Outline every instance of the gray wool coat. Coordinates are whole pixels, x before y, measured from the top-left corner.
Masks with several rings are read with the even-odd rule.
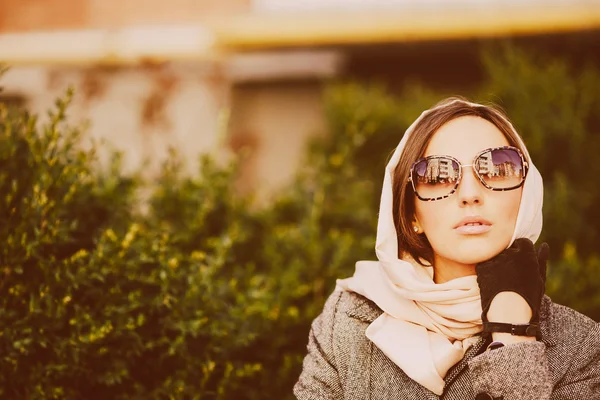
[[[365,336],[365,329],[383,312],[373,302],[353,292],[335,291],[328,299],[321,315],[314,320],[309,336],[308,351],[303,363],[303,370],[294,388],[294,394],[299,400],[358,399],[396,399],[419,400],[423,399],[472,400],[498,399],[509,400],[589,400],[600,399],[600,324],[573,310],[553,303],[547,296],[543,299],[540,314],[542,341],[518,343],[490,351],[485,350],[490,340],[482,337],[466,353],[463,359],[448,371],[443,394],[439,397],[411,379]]]

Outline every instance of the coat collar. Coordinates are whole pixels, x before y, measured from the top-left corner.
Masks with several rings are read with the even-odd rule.
[[[375,303],[365,297],[361,295],[355,294],[357,298],[356,303],[345,312],[350,317],[360,320],[364,322],[371,323],[380,316],[383,312]]]
[[[555,323],[555,319],[553,315],[553,305],[552,300],[547,296],[543,296],[542,303],[540,309],[540,327],[542,335],[542,341],[548,346],[553,346],[557,344],[557,340]]]

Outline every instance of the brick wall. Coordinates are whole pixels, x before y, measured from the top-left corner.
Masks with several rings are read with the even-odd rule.
[[[40,30],[104,28],[138,25],[191,23],[203,20],[208,17],[217,15],[243,13],[250,10],[252,0],[171,0],[167,1],[161,0],[0,0],[0,32],[26,32]]]
[[[80,28],[85,25],[87,2],[79,0],[0,0],[0,32],[17,32],[39,30],[68,29]]]

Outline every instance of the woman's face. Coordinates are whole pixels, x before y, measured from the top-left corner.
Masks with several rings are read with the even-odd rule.
[[[434,251],[434,267],[450,269],[471,268],[478,263],[491,258],[507,247],[513,234],[520,203],[522,188],[509,191],[493,191],[484,187],[475,175],[471,167],[467,167],[463,169],[461,180],[456,192],[447,198],[434,201],[421,201],[415,195],[416,224],[427,237]],[[437,155],[450,155],[459,160],[462,165],[469,165],[480,151],[489,148],[509,145],[507,139],[495,125],[485,119],[473,116],[463,116],[450,121],[442,126],[434,135],[427,147],[424,156]],[[482,218],[490,229],[479,229],[486,232],[476,233],[468,232],[472,229],[459,228],[463,219],[469,217]],[[446,271],[445,276],[453,275],[452,271]],[[454,278],[465,274],[458,272]]]

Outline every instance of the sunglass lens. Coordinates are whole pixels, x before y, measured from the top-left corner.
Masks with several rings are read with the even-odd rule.
[[[494,149],[481,154],[477,159],[474,166],[478,174],[485,183],[489,186],[496,189],[508,189],[517,187],[522,183],[524,176],[524,168],[522,159],[520,155],[515,149],[507,148],[501,149]]]
[[[413,168],[412,178],[417,194],[424,199],[435,199],[444,197],[452,193],[456,186],[456,183],[459,177],[459,166],[457,162],[449,158],[443,157],[432,157],[420,161],[415,164]]]

